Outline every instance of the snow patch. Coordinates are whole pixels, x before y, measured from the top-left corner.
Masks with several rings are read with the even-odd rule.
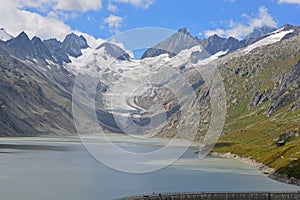
[[[46,59],[46,63],[47,62],[49,66],[47,67],[51,70],[52,69],[51,66],[57,66],[55,67],[59,69],[60,67],[61,66],[48,59]]]
[[[216,54],[215,54],[211,56],[210,57],[203,60],[198,61],[197,65],[198,64],[203,65],[208,64],[213,61],[218,59],[218,58],[227,54],[228,52],[228,50],[224,51],[217,52]]]
[[[284,27],[281,28],[270,33],[271,34],[269,35],[278,33],[284,30]]]
[[[287,35],[288,34],[293,32],[295,30],[287,30],[289,31],[284,31],[278,32],[275,31],[275,34],[271,34],[271,35],[251,45],[250,45],[243,50],[243,52],[248,53],[254,49],[259,47],[275,43],[281,41],[281,39]],[[277,30],[279,31],[281,29]]]

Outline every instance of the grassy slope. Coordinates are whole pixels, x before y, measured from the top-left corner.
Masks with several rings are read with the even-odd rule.
[[[248,110],[247,106],[250,99],[256,91],[273,90],[275,82],[279,78],[281,74],[288,72],[291,68],[300,58],[298,46],[292,44],[299,44],[299,36],[297,39],[285,41],[286,44],[277,44],[261,48],[241,58],[233,59],[220,68],[224,77],[225,87],[231,90],[227,90],[228,98],[233,97],[238,99],[237,105],[229,105],[228,113],[223,135],[213,150],[217,152],[231,152],[243,156],[252,158],[269,166],[278,170],[278,172],[285,173],[295,177],[300,178],[300,137],[290,138],[286,145],[282,147],[276,147],[276,140],[278,136],[289,131],[300,133],[300,110],[293,112],[286,112],[290,105],[289,104],[282,108],[273,115],[267,117],[266,113],[270,100],[260,105],[253,110]],[[249,76],[241,76],[232,72],[238,67],[244,71],[250,72]],[[262,67],[260,69],[254,68],[257,64]],[[285,49],[281,47],[286,45],[290,48]]]

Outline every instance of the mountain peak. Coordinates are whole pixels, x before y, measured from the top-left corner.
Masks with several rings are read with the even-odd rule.
[[[285,24],[282,28],[285,30],[290,30],[295,28],[296,27],[290,24]]]
[[[77,40],[81,38],[82,40],[82,36],[78,36],[78,35],[72,32],[73,33],[71,33],[67,35],[66,36],[64,40],[64,41],[69,40]]]
[[[29,38],[25,32],[23,30],[17,37],[6,42],[7,45],[18,58],[25,59],[33,56],[33,47],[31,42]]]
[[[246,36],[245,35],[245,39],[249,39],[258,38],[262,37],[276,30],[274,27],[266,26],[262,26],[264,27],[261,27],[254,29],[254,31]]]
[[[207,38],[210,39],[215,39],[222,38],[216,34],[214,34],[209,37]]]
[[[154,57],[158,56],[162,54],[167,54],[172,57],[179,53],[179,52],[183,50],[188,49],[197,45],[199,45],[199,39],[195,37],[191,36],[192,35],[188,32],[187,28],[182,28],[165,40],[152,47],[145,52],[142,57],[142,59],[150,57]]]
[[[86,40],[83,36],[79,36],[73,33],[71,33],[67,35],[62,43],[62,45],[66,52],[73,57],[78,57],[82,55],[81,50],[89,47]]]
[[[179,28],[178,33],[181,33],[186,35],[190,35],[190,34],[187,29],[187,27],[186,29],[185,27],[180,29]]]
[[[226,51],[230,52],[242,47],[242,45],[238,39],[232,37],[226,38],[228,39],[219,36],[216,34],[215,34],[205,39],[200,42],[201,44],[206,50],[209,54],[213,55],[221,51]]]
[[[99,49],[104,48],[106,52],[107,53],[111,56],[118,59],[118,60],[122,60],[123,61],[128,60],[126,61],[130,60],[130,55],[124,50],[118,46],[114,44],[106,42],[103,43],[95,49]]]
[[[30,41],[30,40],[27,34],[23,31],[14,39],[20,40],[29,41]]]
[[[35,41],[42,42],[40,38],[36,36],[34,36],[31,41],[34,42]]]

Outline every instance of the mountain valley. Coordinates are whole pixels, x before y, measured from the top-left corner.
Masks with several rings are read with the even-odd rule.
[[[300,27],[287,25],[277,30],[267,27],[256,31],[241,40],[233,38],[222,38],[216,35],[203,40],[192,36],[184,27],[170,37],[145,51],[140,60],[134,59],[130,52],[117,44],[106,41],[94,48],[90,47],[86,39],[73,33],[67,35],[62,42],[55,39],[42,40],[36,36],[30,39],[24,31],[14,38],[1,29],[0,34],[0,136],[30,136],[54,134],[63,135],[76,135],[79,126],[84,127],[84,135],[98,131],[135,134],[152,135],[156,137],[177,137],[205,144],[205,135],[210,127],[214,106],[211,101],[218,93],[211,90],[221,90],[220,86],[214,88],[209,82],[215,75],[204,76],[207,72],[198,69],[217,70],[220,74],[225,88],[226,112],[224,128],[221,136],[212,151],[224,153],[229,152],[258,161],[290,177],[300,178]],[[92,119],[95,112],[100,128],[91,126],[88,119]],[[138,126],[126,126],[122,124],[127,117]],[[75,85],[81,95],[80,101],[76,101]],[[81,115],[80,119],[74,118],[74,106]],[[91,98],[97,99],[93,105]]]

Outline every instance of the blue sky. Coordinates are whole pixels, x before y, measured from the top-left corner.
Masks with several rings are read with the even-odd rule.
[[[233,36],[241,38],[255,28],[265,25],[279,27],[287,23],[295,25],[300,25],[300,0],[211,0],[207,1],[199,0],[84,0],[15,0],[5,1],[1,0],[0,15],[0,26],[4,27],[7,31],[14,36],[24,29],[30,36],[37,35],[43,38],[57,37],[61,40],[67,32],[74,31],[86,33],[96,38],[101,38],[105,39],[110,37],[116,33],[136,28],[147,27],[159,27],[177,30],[183,27],[187,27],[192,34],[202,38],[210,35],[216,33],[224,37]]]
[[[237,0],[236,1],[214,0],[205,1],[199,0],[156,0],[148,9],[144,9],[131,6],[127,4],[116,4],[118,7],[118,11],[112,14],[120,16],[124,19],[122,26],[119,30],[122,31],[146,26],[167,28],[176,30],[182,27],[187,27],[193,35],[204,34],[205,30],[224,29],[230,29],[229,26],[230,22],[232,21],[246,25],[249,23],[249,18],[242,16],[247,14],[251,18],[256,18],[260,7],[267,8],[268,12],[280,26],[289,23],[297,25],[300,24],[300,6],[293,4],[279,4],[275,1],[265,0],[261,1]],[[98,12],[90,14],[84,15],[81,18],[81,23],[85,23],[85,18],[88,16],[92,16],[96,23],[88,23],[86,26],[87,29],[91,29],[95,35],[103,38],[110,36],[111,34],[107,27],[102,30],[96,29],[92,30],[95,24],[102,24],[102,28],[106,26],[101,20],[111,13],[106,10],[101,13]],[[76,26],[77,20],[68,20],[68,23]]]

